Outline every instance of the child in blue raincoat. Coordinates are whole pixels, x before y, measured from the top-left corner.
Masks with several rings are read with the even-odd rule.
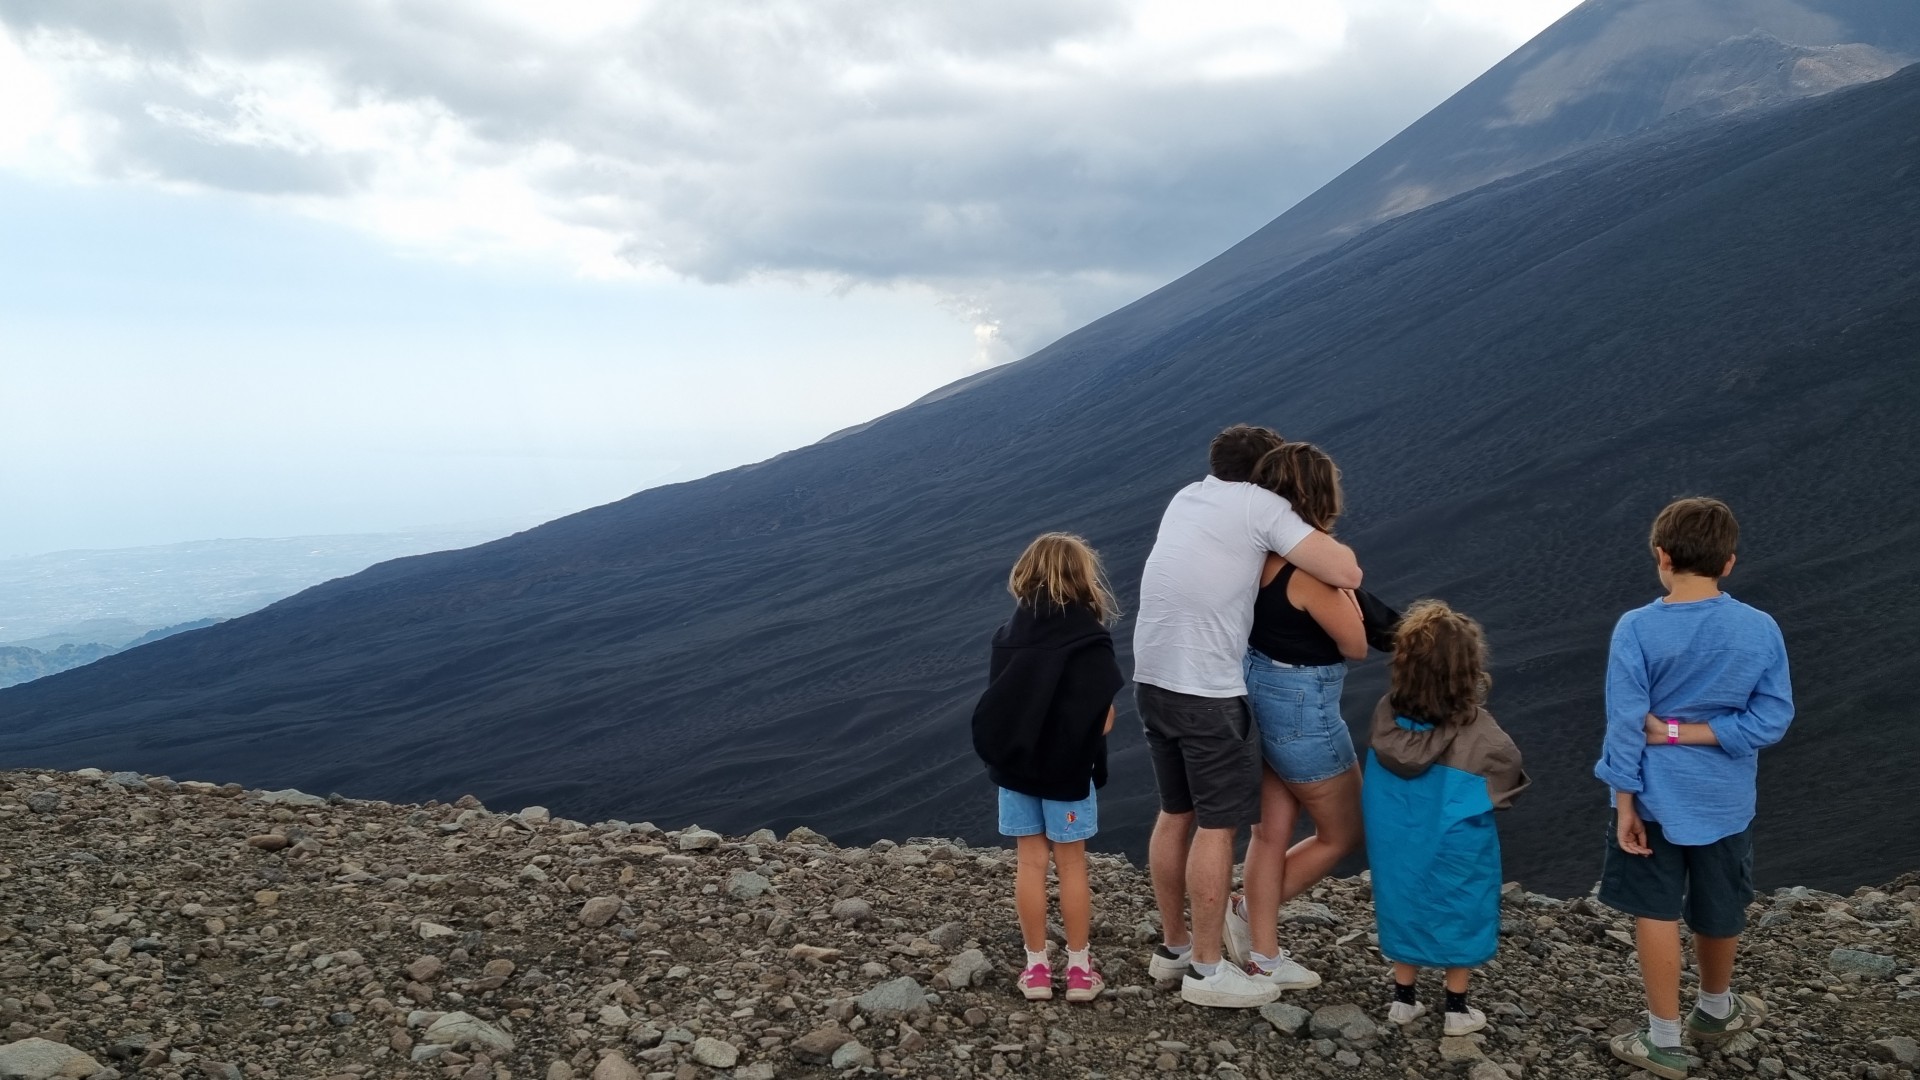
[[[1487,1026],[1484,1014],[1466,1002],[1471,969],[1491,959],[1497,950],[1502,876],[1500,849],[1492,812],[1507,808],[1528,783],[1517,747],[1481,705],[1488,685],[1485,639],[1479,624],[1438,601],[1426,600],[1409,608],[1396,634],[1390,691],[1374,712],[1362,800],[1380,949],[1393,964],[1393,998],[1388,1017],[1397,1024],[1410,1024],[1427,1012],[1415,995],[1418,968],[1445,968],[1446,1001],[1443,1028],[1447,1036],[1465,1035]]]

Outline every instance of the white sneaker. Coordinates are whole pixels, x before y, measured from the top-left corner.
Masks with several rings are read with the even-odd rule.
[[[1389,1015],[1389,1020],[1398,1025],[1404,1026],[1414,1022],[1427,1013],[1426,1005],[1417,1002],[1409,1003],[1395,1001],[1390,1004]]]
[[[1223,946],[1227,956],[1235,965],[1244,969],[1250,961],[1252,953],[1250,923],[1247,917],[1244,896],[1231,897],[1226,909],[1223,930]]]
[[[1484,1029],[1487,1025],[1487,1019],[1484,1013],[1476,1008],[1470,1007],[1465,1013],[1450,1011],[1444,1013],[1444,1034],[1448,1037],[1464,1036]]]
[[[1158,981],[1180,978],[1187,974],[1190,969],[1190,952],[1176,955],[1164,943],[1156,947],[1149,961],[1149,973],[1151,978]]]
[[[1245,969],[1249,976],[1259,981],[1269,983],[1283,990],[1309,989],[1321,985],[1322,977],[1292,960],[1290,954],[1283,949],[1274,968],[1270,971],[1263,971],[1256,961],[1249,961]]]
[[[1281,994],[1281,988],[1263,980],[1255,980],[1229,962],[1222,961],[1212,975],[1203,977],[1190,969],[1182,980],[1181,997],[1187,1003],[1202,1006],[1225,1008],[1255,1008],[1273,1002]]]

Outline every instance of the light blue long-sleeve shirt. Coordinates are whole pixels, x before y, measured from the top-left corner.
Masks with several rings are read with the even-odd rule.
[[[1758,751],[1781,741],[1794,715],[1786,650],[1779,630],[1771,616],[1725,595],[1687,603],[1654,602],[1622,615],[1611,640],[1606,687],[1606,738],[1594,774],[1614,791],[1632,793],[1640,816],[1659,823],[1668,841],[1685,846],[1703,846],[1747,829],[1755,813]],[[1719,746],[1648,745],[1644,720],[1649,715],[1711,725]]]

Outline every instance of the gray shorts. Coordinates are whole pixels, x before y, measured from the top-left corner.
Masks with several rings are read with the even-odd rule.
[[[1754,898],[1750,829],[1700,847],[1677,845],[1667,840],[1657,821],[1645,821],[1650,856],[1629,855],[1618,847],[1617,828],[1610,823],[1599,901],[1629,915],[1661,921],[1684,920],[1694,933],[1709,937],[1722,938],[1738,937],[1747,925],[1746,909]]]
[[[1261,760],[1259,735],[1244,697],[1210,698],[1185,694],[1136,682],[1136,700],[1149,747],[1163,811],[1172,814],[1194,813],[1199,828],[1235,828],[1260,822]]]

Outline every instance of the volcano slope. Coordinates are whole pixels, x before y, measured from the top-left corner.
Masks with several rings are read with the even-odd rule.
[[[1706,491],[1731,500],[1746,527],[1733,593],[1776,614],[1792,651],[1801,715],[1788,741],[1765,758],[1759,839],[1763,880],[1835,885],[1885,879],[1914,862],[1920,805],[1902,796],[1920,759],[1909,691],[1920,679],[1920,592],[1913,569],[1920,440],[1920,68],[1758,117],[1652,131],[1396,219],[1100,366],[1032,363],[767,463],[640,495],[469,550],[398,560],[313,589],[257,613],[0,693],[0,765],[129,767],[365,796],[539,802],[578,818],[643,817],[735,829],[808,823],[848,842],[885,834],[990,835],[990,791],[969,751],[965,718],[983,679],[987,634],[1004,613],[1003,573],[1026,540],[1042,528],[1078,529],[1105,551],[1126,604],[1166,498],[1203,471],[1205,441],[1224,423],[1251,419],[1324,444],[1345,467],[1352,511],[1341,527],[1385,597],[1442,596],[1485,622],[1497,657],[1491,708],[1518,738],[1538,783],[1504,823],[1510,872],[1545,890],[1581,890],[1594,879],[1606,804],[1588,770],[1600,734],[1604,647],[1615,615],[1656,595],[1644,530],[1669,496]],[[1101,844],[1138,848],[1154,802],[1136,722],[1121,720]],[[1377,661],[1349,680],[1348,714],[1361,717],[1381,685]]]

